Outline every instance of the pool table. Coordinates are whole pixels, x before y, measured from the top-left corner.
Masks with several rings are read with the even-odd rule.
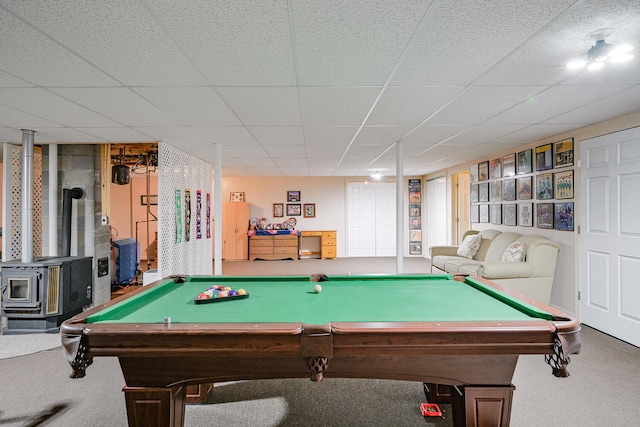
[[[182,426],[184,419],[186,385],[235,380],[309,377],[315,382],[325,377],[393,379],[454,386],[458,393],[453,398],[454,425],[509,425],[513,390],[512,379],[519,354],[543,354],[556,376],[568,376],[569,355],[579,353],[581,344],[579,322],[565,313],[481,279],[446,275],[371,275],[367,276],[325,276],[320,294],[314,292],[315,278],[311,276],[232,277],[228,276],[178,276],[166,278],[75,316],[61,325],[61,337],[65,355],[72,367],[72,378],[84,377],[86,369],[97,356],[118,356],[126,384],[124,390],[129,426]],[[249,297],[201,304],[195,298],[212,284],[245,290]]]

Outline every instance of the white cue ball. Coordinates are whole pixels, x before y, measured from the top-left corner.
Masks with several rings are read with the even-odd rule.
[[[322,292],[322,286],[320,284],[316,284],[313,289],[314,293],[318,293]]]

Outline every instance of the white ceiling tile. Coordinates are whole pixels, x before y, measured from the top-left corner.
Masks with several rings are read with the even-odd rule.
[[[301,121],[297,90],[292,87],[238,87],[228,88],[218,88],[220,94],[239,118],[245,126],[301,126]]]
[[[108,142],[103,139],[75,129],[56,127],[54,128],[38,128],[34,137],[34,142],[36,143],[44,141],[66,143],[103,143]]]
[[[584,125],[588,124],[592,124],[622,115],[630,111],[636,111],[640,110],[640,86],[635,86],[621,94],[614,96],[604,98],[595,103],[588,104],[575,109],[564,114],[558,115],[543,123],[546,124],[559,124],[563,123],[573,125],[580,124]]]
[[[415,129],[412,133],[405,137],[404,141],[405,145],[410,145],[415,144],[420,145],[427,144],[431,146],[440,143],[468,130],[469,126],[449,125],[438,126],[424,125]]]
[[[308,144],[306,147],[306,152],[308,157],[319,161],[323,161],[327,159],[336,160],[335,162],[341,158],[345,151],[346,147],[341,145],[337,146],[331,145],[314,145]]]
[[[433,125],[472,125],[480,123],[505,110],[534,96],[546,88],[542,86],[505,86],[501,87],[489,86],[477,86],[467,88],[431,118],[426,124]]]
[[[22,87],[33,87],[34,85],[24,80],[9,74],[0,70],[0,87],[9,87],[13,88]],[[0,68],[2,68],[2,65],[0,65]]]
[[[392,81],[393,85],[463,85],[470,84],[530,37],[541,27],[546,25],[575,1],[571,0],[541,0],[533,2],[456,2],[455,7],[449,2],[433,2],[418,31],[407,49],[406,57],[403,61]]]
[[[47,90],[38,88],[0,88],[0,103],[25,113],[40,117],[61,125],[73,127],[103,127],[118,126],[119,124],[84,107],[73,102],[71,102]],[[100,102],[96,98],[95,102]]]
[[[55,2],[6,2],[6,6],[32,24],[38,27],[44,33],[87,61],[125,85],[137,86],[146,85],[201,85],[207,82],[141,3],[122,0],[103,0],[78,5],[74,2],[59,4]]]
[[[499,145],[504,142],[511,144],[523,145],[528,143],[554,135],[557,135],[576,128],[575,125],[559,124],[549,124],[545,125],[530,126],[501,138],[498,138],[486,144],[487,145]]]
[[[286,0],[277,0],[266,2],[256,2],[252,0],[238,0],[227,2],[216,2],[214,6],[209,2],[194,2],[167,0],[154,0],[146,3],[148,7],[206,77],[210,84],[224,86],[271,86],[294,85],[296,80],[289,20]]]
[[[51,90],[69,100],[88,107],[92,110],[119,123],[125,123],[132,127],[157,126],[174,126],[178,125],[177,121],[128,88],[60,88]]]
[[[411,131],[415,128],[412,126],[364,126],[355,140],[356,143],[363,144],[382,144],[389,146],[400,140]]]
[[[572,110],[586,104],[605,97],[614,93],[623,91],[626,87],[606,86],[589,87],[575,86],[554,86],[545,91],[488,120],[487,123],[492,124],[533,124],[548,120],[556,116]]]
[[[278,145],[268,145],[263,147],[265,151],[270,157],[275,158],[279,158],[289,160],[298,158],[299,159],[305,159],[305,151],[304,146]]]
[[[303,87],[302,92],[303,114],[305,125],[310,126],[327,125],[358,126],[363,122],[376,97],[380,91],[380,88],[362,87],[344,87],[340,88],[330,87]]]
[[[448,86],[446,87],[387,87],[369,118],[367,122],[368,125],[419,125],[436,112],[444,105],[456,96],[464,88],[457,86]]]
[[[212,126],[210,127],[193,127],[189,128],[194,132],[197,133],[202,140],[212,143],[218,143],[223,145],[256,145],[256,140],[247,128],[239,126]]]
[[[19,129],[27,128],[28,129],[34,129],[40,127],[51,127],[62,126],[39,117],[16,110],[4,105],[0,105],[0,125],[14,127],[19,133]]]
[[[448,139],[446,144],[471,146],[484,143],[510,134],[529,126],[527,125],[478,125],[468,129],[468,130],[463,133]]]
[[[99,136],[100,138],[110,142],[135,142],[148,141],[149,137],[146,135],[133,129],[125,127],[99,128],[90,128],[77,128],[87,134]]]
[[[274,127],[261,127],[256,126],[252,127],[248,127],[248,129],[255,137],[261,145],[285,145],[292,146],[297,145],[304,146],[304,136],[302,127],[284,127],[280,126]]]
[[[328,145],[340,145],[346,147],[353,138],[358,130],[358,127],[343,126],[326,126],[322,127],[318,126],[308,126],[304,128],[306,145],[322,147]]]
[[[240,125],[239,121],[217,93],[210,86],[182,87],[136,87],[132,90],[170,116],[177,122],[186,126],[233,126]]]
[[[268,159],[268,156],[263,147],[255,145],[256,146],[240,145],[237,146],[233,145],[227,145],[222,147],[222,154],[223,158],[253,159]]]
[[[312,5],[307,2],[293,2],[293,21],[296,31],[295,36],[296,50],[300,72],[300,83],[304,85],[380,85],[384,83],[391,72],[429,5],[428,2],[420,2],[408,0],[386,0],[367,3],[365,8],[361,2],[347,2],[339,0],[326,0]]]
[[[36,29],[0,8],[0,59],[0,69],[19,77],[28,82],[42,86],[102,86],[118,84],[117,82],[101,71],[43,34],[41,30]],[[41,2],[4,2],[5,6],[26,7],[36,12],[46,5]]]

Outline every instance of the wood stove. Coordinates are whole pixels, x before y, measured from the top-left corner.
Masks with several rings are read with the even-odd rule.
[[[92,303],[93,276],[92,257],[72,257],[49,257],[35,258],[31,263],[25,263],[20,260],[15,260],[2,263],[2,316],[7,318],[7,328],[3,333],[57,332],[61,323],[65,320],[82,311],[84,307]]]

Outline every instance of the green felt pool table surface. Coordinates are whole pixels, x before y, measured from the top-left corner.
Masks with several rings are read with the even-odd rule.
[[[170,279],[87,318],[87,323],[163,323],[165,318],[170,317],[172,323],[260,323],[299,322],[307,324],[325,324],[333,322],[432,322],[436,321],[459,322],[548,320],[553,317],[550,313],[470,278],[464,282],[455,280],[449,275],[390,275],[386,276],[329,276],[327,281],[316,283],[311,281],[309,276],[232,277],[226,276],[204,276],[186,277],[185,283],[175,283]],[[196,304],[195,297],[212,285],[219,285],[246,290],[248,298]],[[317,283],[323,287],[321,293],[314,293],[313,288]]]

